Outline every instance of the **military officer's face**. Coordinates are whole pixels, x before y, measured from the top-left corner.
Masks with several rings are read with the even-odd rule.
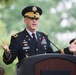
[[[26,27],[29,31],[34,32],[36,29],[38,25],[39,21],[39,19],[38,18],[34,18],[26,17],[24,20],[24,21],[26,25]]]

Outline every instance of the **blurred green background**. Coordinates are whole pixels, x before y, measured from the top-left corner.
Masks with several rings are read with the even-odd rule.
[[[0,0],[0,44],[1,46],[3,44],[2,41],[2,40],[6,41],[6,42],[9,46],[10,40],[11,35],[18,32],[23,30],[25,27],[25,26],[22,15],[21,14],[22,9],[27,6],[32,5],[36,5],[42,8],[43,12],[43,15],[41,16],[39,26],[37,30],[47,33],[47,36],[48,34],[50,40],[59,48],[60,48],[60,49],[68,46],[69,45],[69,41],[74,38],[76,37],[76,0]],[[15,69],[17,61],[17,58],[12,64],[8,65],[5,65],[2,60],[3,50],[0,45],[0,48],[0,65],[2,65],[4,67],[5,71],[5,75],[15,75],[16,72]],[[52,45],[55,51],[56,50],[57,50],[53,45]]]

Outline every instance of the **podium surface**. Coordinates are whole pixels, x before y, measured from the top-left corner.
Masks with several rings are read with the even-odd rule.
[[[66,75],[76,75],[76,56],[65,54],[52,53],[48,53],[46,54],[40,54],[27,57],[22,60],[22,61],[17,64],[17,75],[46,75],[46,73],[50,73],[47,75],[49,75],[53,72],[54,73],[55,72],[59,73],[60,71],[62,73],[63,72],[67,73],[64,75],[68,74]]]

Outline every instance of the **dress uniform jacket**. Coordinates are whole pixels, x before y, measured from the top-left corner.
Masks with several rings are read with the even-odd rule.
[[[11,39],[11,40],[9,48],[11,51],[11,53],[8,57],[7,59],[5,52],[3,56],[3,61],[7,64],[9,64],[13,62],[16,57],[18,57],[19,62],[20,61],[25,57],[38,54],[49,53],[53,53],[53,50],[50,44],[50,42],[47,36],[48,35],[43,34],[45,33],[39,32],[38,31],[36,32],[37,36],[37,42],[35,45],[33,39],[32,38],[28,33],[26,30],[25,28],[25,30],[12,36]],[[68,49],[69,48],[65,48],[64,52],[65,50],[65,53],[68,53],[66,54],[70,53]],[[61,51],[56,51],[59,53],[61,53]],[[63,49],[62,52],[63,54]]]

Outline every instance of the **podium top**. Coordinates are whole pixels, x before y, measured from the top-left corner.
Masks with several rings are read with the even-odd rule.
[[[39,62],[37,60],[41,61],[39,60],[51,59],[56,58],[65,59],[70,61],[74,63],[76,63],[76,56],[67,54],[63,54],[55,53],[45,53],[47,54],[42,54],[34,55],[23,58],[21,62],[18,63],[20,63],[24,61],[30,61],[31,63],[30,59],[34,61],[35,63],[36,61]]]

